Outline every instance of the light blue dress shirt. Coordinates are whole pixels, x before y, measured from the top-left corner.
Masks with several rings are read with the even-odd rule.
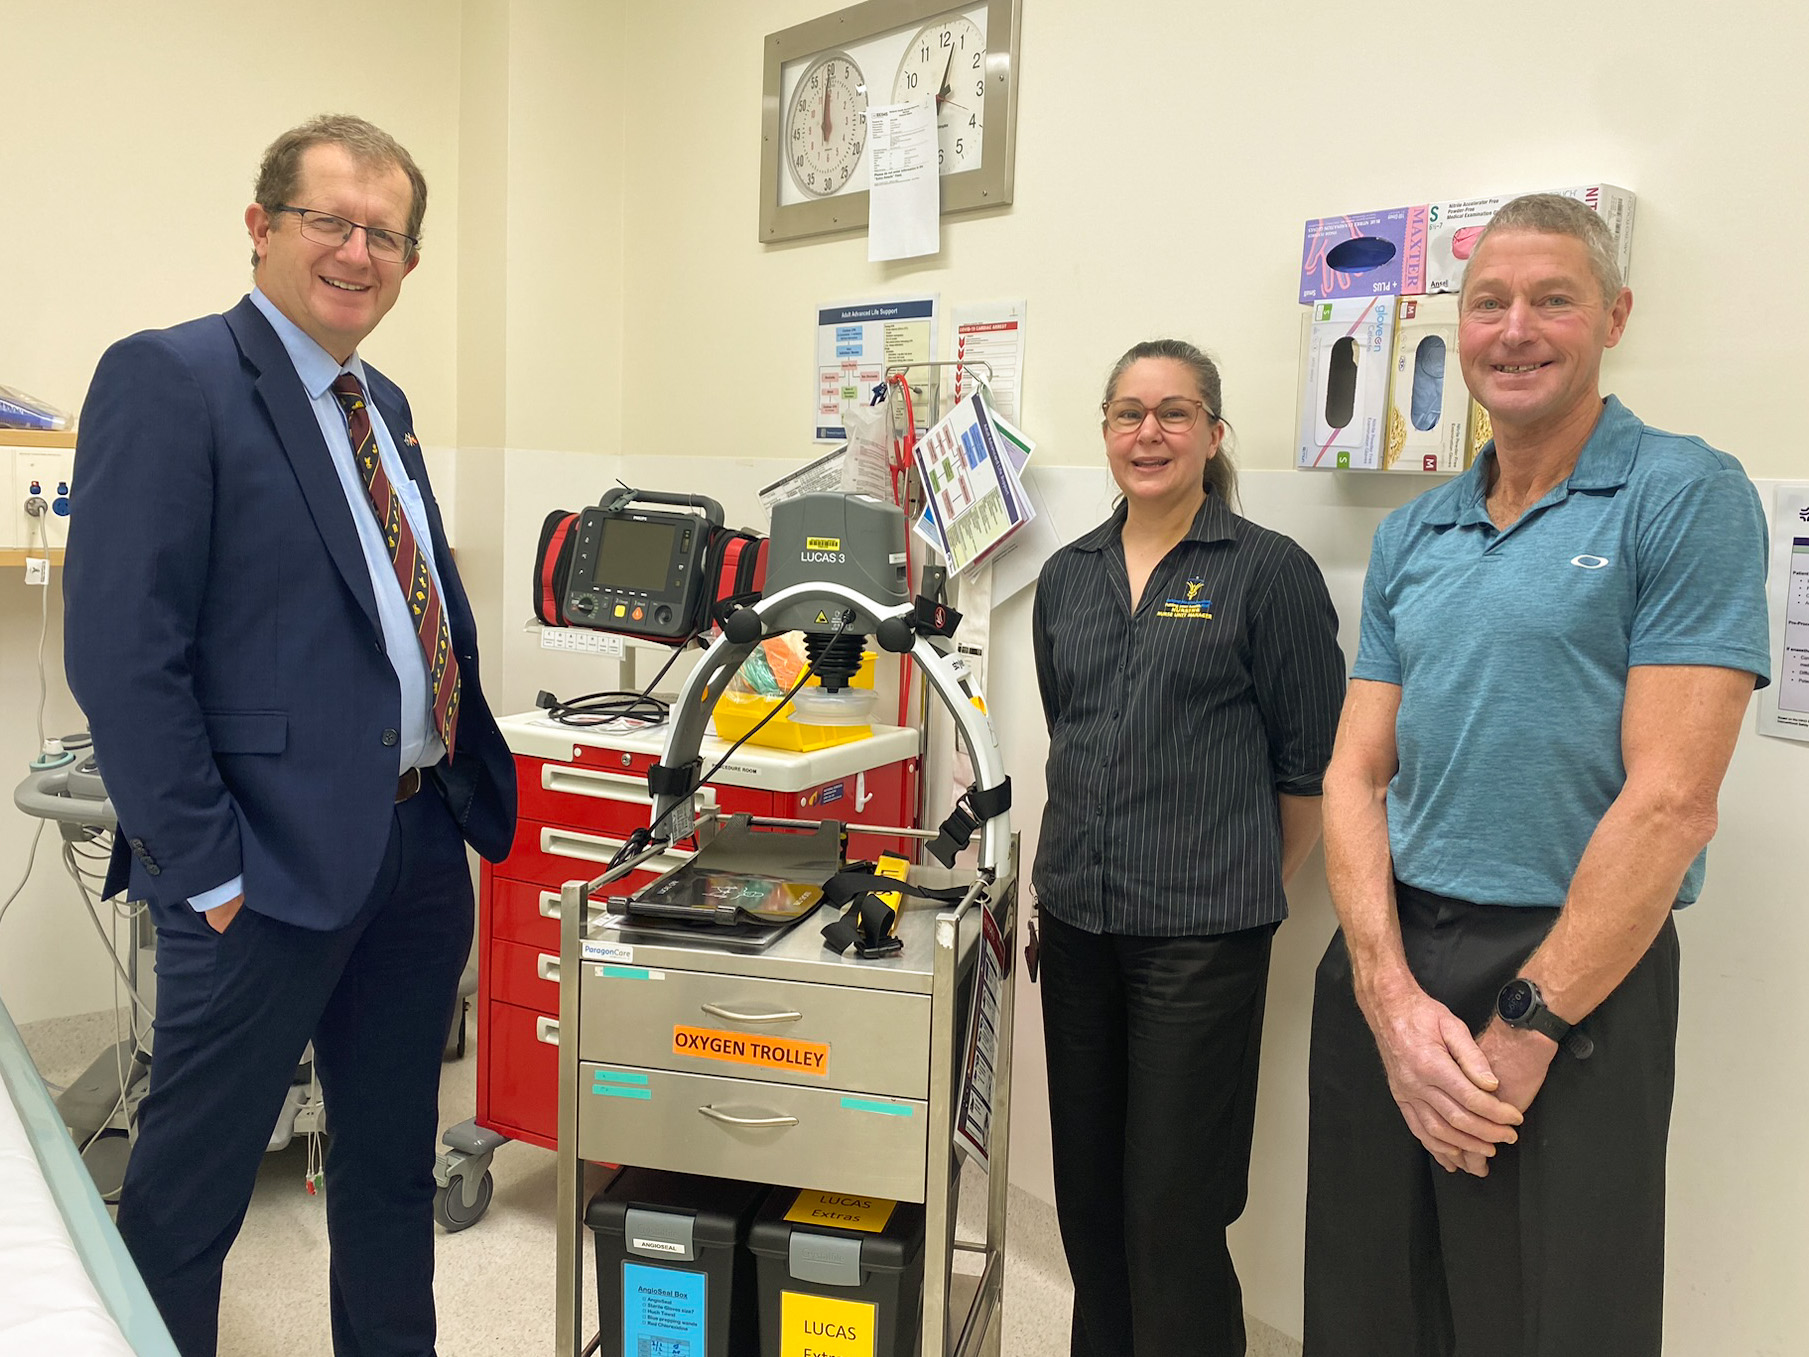
[[[371,580],[386,650],[399,682],[400,708],[398,775],[413,767],[430,767],[447,752],[432,723],[431,689],[423,654],[411,616],[366,489],[355,465],[344,409],[330,387],[343,372],[350,372],[369,390],[362,363],[356,352],[342,366],[254,287],[250,298],[276,331],[304,387],[347,500]],[[445,595],[437,569],[420,490],[404,468],[393,438],[373,400],[366,403],[383,465],[443,599]],[[243,879],[241,875],[189,900],[197,912],[213,908],[242,893]]]

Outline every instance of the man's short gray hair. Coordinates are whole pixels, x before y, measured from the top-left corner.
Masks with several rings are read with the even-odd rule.
[[[1489,238],[1498,232],[1531,232],[1566,236],[1580,240],[1586,248],[1591,269],[1600,287],[1604,306],[1612,306],[1624,287],[1616,242],[1607,224],[1598,213],[1579,200],[1553,193],[1537,193],[1514,198],[1496,213],[1477,240],[1472,260]]]

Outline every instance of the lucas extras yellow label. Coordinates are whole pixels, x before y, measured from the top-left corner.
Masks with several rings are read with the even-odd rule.
[[[890,1200],[814,1191],[801,1191],[784,1217],[787,1221],[809,1225],[824,1225],[844,1229],[875,1233],[883,1231],[897,1204]]]
[[[876,1350],[875,1333],[876,1306],[870,1303],[854,1302],[789,1291],[781,1291],[781,1357],[872,1357]]]

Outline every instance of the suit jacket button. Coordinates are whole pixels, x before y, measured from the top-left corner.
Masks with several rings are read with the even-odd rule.
[[[397,745],[399,741],[399,732],[392,728],[390,729],[385,729],[382,734],[382,744],[387,747],[392,747]]]
[[[158,865],[153,862],[147,861],[143,865],[147,874],[154,877],[160,875],[161,869]]]
[[[137,853],[142,854],[144,851],[144,844],[142,838],[131,838],[128,841],[130,847]]]

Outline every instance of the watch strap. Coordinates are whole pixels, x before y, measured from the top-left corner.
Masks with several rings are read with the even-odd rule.
[[[1546,1036],[1578,1060],[1587,1059],[1594,1053],[1593,1039],[1577,1025],[1566,1022],[1547,1007],[1536,984],[1521,977],[1518,982],[1524,984],[1531,990],[1531,1002],[1527,1013],[1516,1021],[1510,1021],[1509,1025],[1531,1030]]]

